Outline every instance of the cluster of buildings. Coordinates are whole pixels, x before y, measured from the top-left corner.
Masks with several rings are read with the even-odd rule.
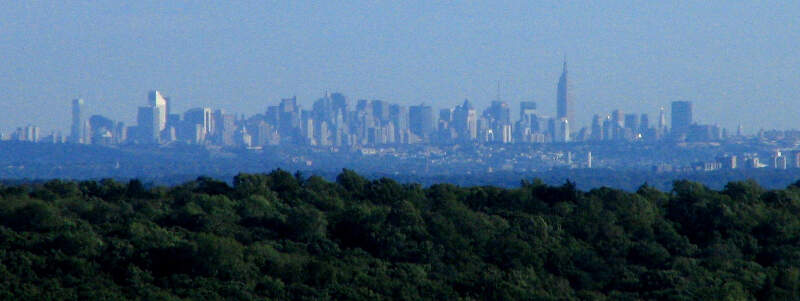
[[[726,154],[719,156],[712,161],[695,163],[691,168],[699,171],[711,171],[721,169],[755,169],[759,168],[786,169],[800,169],[800,150],[776,150],[770,154],[767,160],[762,160],[757,152],[748,153],[744,153],[740,155]]]
[[[693,119],[693,107],[691,102],[683,101],[672,102],[671,129],[667,128],[665,111],[662,106],[657,121],[652,124],[647,114],[626,114],[619,110],[603,115],[594,115],[590,127],[577,128],[573,115],[574,109],[568,83],[566,60],[557,85],[556,101],[557,109],[554,118],[538,111],[536,102],[526,101],[519,103],[519,119],[513,120],[509,103],[498,100],[492,101],[489,107],[479,112],[468,99],[458,106],[437,110],[426,104],[407,106],[380,100],[356,100],[354,108],[342,93],[326,93],[307,109],[300,106],[295,97],[282,99],[279,104],[267,107],[264,112],[247,117],[205,107],[194,108],[182,113],[172,110],[172,101],[159,91],[149,91],[146,105],[138,107],[136,125],[129,126],[100,115],[87,116],[84,101],[76,98],[72,103],[72,123],[68,137],[54,133],[40,138],[39,128],[34,126],[24,127],[3,138],[26,141],[67,142],[89,144],[162,144],[179,143],[236,147],[257,147],[282,144],[341,147],[359,147],[406,144],[452,145],[461,144],[562,143],[574,141],[634,141],[639,140],[658,141],[664,139],[675,141],[717,141],[726,138],[727,132],[714,125],[696,124]]]

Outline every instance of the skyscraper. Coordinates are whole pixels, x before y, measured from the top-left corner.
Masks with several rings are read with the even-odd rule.
[[[168,99],[163,96],[159,91],[153,90],[148,93],[148,105],[155,107],[159,109],[159,114],[157,117],[157,123],[159,132],[165,129],[166,125],[167,117],[170,113],[168,110]]]
[[[597,141],[602,140],[603,138],[602,126],[600,120],[600,116],[596,114],[594,114],[592,119],[591,130],[591,139]]]
[[[671,105],[671,118],[672,134],[676,137],[680,137],[688,134],[690,127],[693,122],[693,118],[692,114],[693,108],[692,103],[688,101],[674,101]]]
[[[402,142],[407,135],[410,130],[410,112],[408,107],[403,106],[396,104],[391,104],[389,107],[389,117],[390,121],[394,127],[394,133],[390,133],[390,135],[393,135],[396,142]],[[431,124],[432,122],[432,112],[431,110]]]
[[[192,127],[193,129],[195,124],[200,126],[202,133],[202,139],[196,139],[199,140],[205,140],[206,137],[209,137],[215,133],[216,127],[214,117],[211,108],[201,107],[203,108],[194,108],[187,110],[184,114],[184,121],[188,124],[194,125]]]
[[[632,132],[636,133],[639,129],[640,125],[639,121],[639,115],[631,113],[632,114],[624,114],[624,127],[631,130]]]
[[[82,141],[84,120],[84,103],[83,99],[77,98],[72,100],[72,119],[70,135],[70,142],[75,143],[89,143],[86,141]]]
[[[452,119],[453,127],[458,135],[458,139],[464,141],[471,141],[477,139],[477,116],[476,111],[468,100],[465,100],[463,104],[458,106],[454,109]]]
[[[573,110],[570,97],[569,96],[568,86],[567,71],[567,64],[565,58],[563,65],[563,70],[558,82],[557,89],[557,119],[565,118],[571,122],[573,122]]]
[[[409,121],[410,131],[414,134],[420,137],[424,140],[427,140],[434,131],[434,126],[433,111],[432,107],[423,104],[416,106],[411,106],[409,113]]]
[[[159,122],[158,118],[161,110],[158,106],[145,106],[143,107],[139,107],[137,117],[137,135],[140,143],[159,143],[159,129],[158,131]]]
[[[289,139],[297,139],[299,135],[300,125],[301,109],[297,104],[297,100],[295,96],[288,98],[281,99],[279,106],[279,114],[278,127],[280,135]]]
[[[642,133],[646,132],[649,127],[650,127],[649,122],[649,118],[647,114],[646,113],[642,113],[640,116],[640,118],[639,131]]]

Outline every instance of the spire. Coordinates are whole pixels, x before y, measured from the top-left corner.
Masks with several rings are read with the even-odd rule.
[[[566,54],[564,54],[563,63],[563,73],[567,73],[567,59]]]

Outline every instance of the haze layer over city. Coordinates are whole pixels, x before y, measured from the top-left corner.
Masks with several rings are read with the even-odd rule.
[[[677,178],[725,173],[718,179],[738,179],[769,171],[800,169],[800,137],[793,108],[800,84],[796,74],[799,27],[792,19],[798,4],[667,4],[649,3],[600,5],[523,2],[401,5],[367,2],[340,4],[277,4],[245,3],[235,7],[210,3],[189,4],[146,2],[131,4],[77,3],[63,8],[45,3],[5,4],[0,51],[8,60],[0,69],[5,117],[0,120],[0,137],[6,146],[2,176],[8,178],[158,178],[169,183],[201,175],[223,176],[278,168],[331,175],[347,167],[374,177],[386,175],[426,182],[446,177],[459,183],[513,185],[521,177],[549,177],[554,181],[587,177],[583,187],[609,185],[627,188],[655,179],[663,184]],[[614,172],[639,173],[633,180],[594,181]],[[775,185],[784,185],[788,178],[774,179]]]
[[[184,4],[143,1],[132,3],[74,3],[64,8],[48,2],[3,4],[0,53],[6,60],[0,68],[3,112],[15,112],[0,120],[0,130],[6,134],[25,124],[39,125],[44,131],[67,131],[70,118],[64,114],[72,98],[83,98],[93,112],[133,125],[133,114],[147,90],[158,89],[172,96],[176,112],[207,105],[245,115],[263,112],[268,104],[293,96],[307,108],[326,91],[339,91],[353,99],[379,99],[405,105],[425,103],[437,108],[452,107],[469,98],[477,108],[487,108],[500,89],[500,98],[512,104],[522,101],[536,101],[541,111],[554,112],[555,87],[564,55],[569,60],[572,95],[579,109],[575,113],[575,123],[588,127],[593,114],[619,108],[656,115],[659,108],[679,99],[693,101],[700,121],[732,129],[741,124],[749,135],[761,129],[796,129],[792,107],[800,86],[796,71],[800,27],[794,18],[800,11],[795,3],[626,3],[606,4],[546,2],[475,2],[463,4],[431,4],[423,2],[405,5],[377,2],[265,4],[254,2],[233,6],[209,3]]]

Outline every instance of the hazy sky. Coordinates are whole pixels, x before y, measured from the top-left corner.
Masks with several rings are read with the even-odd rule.
[[[501,98],[517,109],[519,100],[535,100],[543,113],[554,116],[556,88],[563,55],[567,55],[577,124],[588,125],[592,114],[620,110],[656,114],[657,108],[682,99],[695,101],[696,120],[732,128],[741,122],[748,133],[761,128],[800,128],[800,1],[747,2],[733,1],[697,1],[692,4],[668,4],[664,1],[609,2],[525,1],[446,2],[344,1],[284,1],[267,4],[258,2],[142,1],[60,2],[4,1],[0,5],[0,130],[6,132],[29,123],[41,126],[43,130],[69,130],[69,100],[79,96],[86,100],[90,113],[106,115],[133,125],[137,106],[145,104],[147,91],[156,88],[171,96],[178,111],[203,105],[249,115],[264,111],[282,97],[295,95],[306,108],[326,90],[343,92],[351,102],[363,98],[413,104],[424,102],[438,108],[451,106],[468,98],[481,110],[495,97],[497,81],[501,82]]]

